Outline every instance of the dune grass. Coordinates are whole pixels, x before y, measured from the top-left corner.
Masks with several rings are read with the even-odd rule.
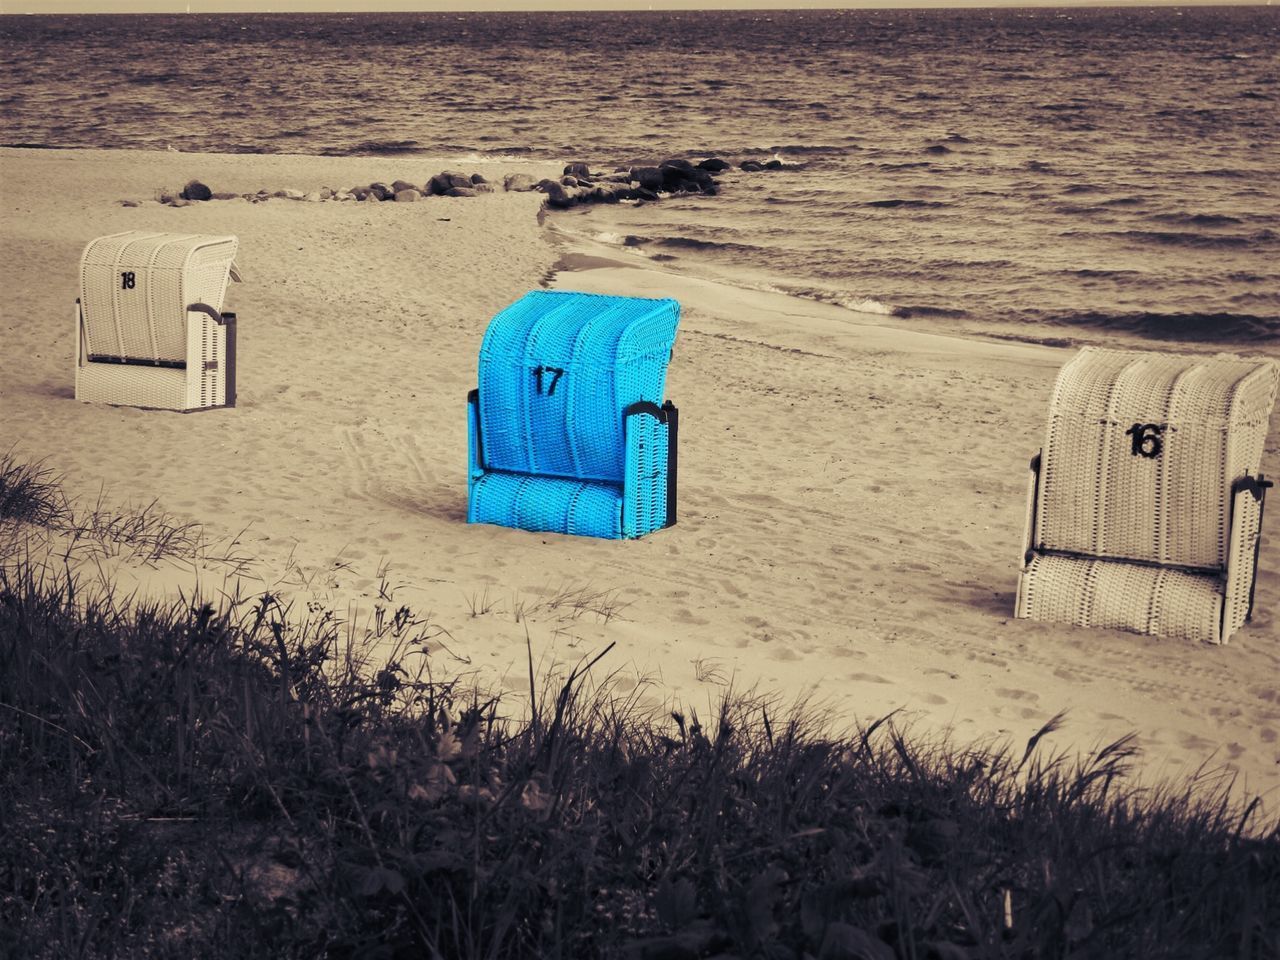
[[[140,603],[81,589],[67,567],[43,565],[14,549],[0,565],[0,923],[15,957],[551,958],[845,960],[1079,957],[1280,957],[1280,832],[1212,790],[1141,792],[1127,783],[1135,751],[1127,738],[1080,759],[1046,754],[1043,739],[1059,717],[1018,746],[962,746],[885,720],[841,737],[818,714],[749,694],[727,694],[712,716],[648,712],[608,674],[605,650],[553,683],[533,677],[524,703],[507,703],[435,673],[426,645],[437,629],[384,592],[369,620],[357,626],[315,607],[297,612],[272,594],[221,602]]]

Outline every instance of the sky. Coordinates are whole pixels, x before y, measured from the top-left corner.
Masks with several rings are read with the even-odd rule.
[[[550,10],[581,11],[599,9],[628,10],[663,9],[765,9],[911,7],[989,7],[1099,5],[1225,6],[1239,4],[1242,0],[1081,0],[986,0],[794,0],[622,0],[188,0],[112,0],[0,0],[0,13],[84,13],[183,12],[189,7],[192,13],[239,12],[375,11]]]

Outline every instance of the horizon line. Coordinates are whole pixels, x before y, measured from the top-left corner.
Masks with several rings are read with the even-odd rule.
[[[589,0],[585,3],[555,0],[383,0],[374,7],[355,0],[165,0],[123,0],[120,4],[102,0],[44,0],[36,7],[29,2],[24,9],[11,10],[0,0],[0,16],[81,15],[184,15],[334,13],[353,15],[368,13],[507,13],[549,12],[562,13],[625,12],[722,12],[729,11],[787,13],[801,10],[1012,9],[1120,8],[1141,9],[1272,6],[1272,0],[991,0],[957,3],[943,0],[809,0],[788,4],[783,0],[613,0]],[[110,9],[123,5],[130,9]],[[345,5],[358,9],[341,9]]]

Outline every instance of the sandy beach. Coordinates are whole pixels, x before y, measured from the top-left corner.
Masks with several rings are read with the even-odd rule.
[[[238,576],[218,564],[116,565],[111,573],[145,592],[278,592],[358,620],[378,603],[380,582],[438,628],[432,669],[519,691],[527,685],[526,640],[544,672],[617,644],[600,668],[618,671],[622,687],[643,683],[645,700],[708,709],[727,684],[824,706],[846,727],[897,711],[920,732],[951,731],[958,741],[1023,740],[1061,710],[1067,720],[1046,742],[1055,750],[1089,749],[1136,732],[1146,781],[1234,775],[1239,796],[1261,794],[1272,817],[1280,810],[1280,554],[1276,510],[1265,523],[1253,622],[1220,647],[1013,619],[1029,459],[1041,445],[1050,387],[1070,348],[997,339],[973,317],[957,337],[940,324],[876,317],[664,270],[651,261],[605,249],[565,247],[540,215],[541,194],[507,193],[405,204],[224,200],[171,209],[153,198],[196,177],[218,191],[339,188],[401,178],[422,182],[447,164],[419,158],[244,156],[118,151],[1,149],[0,154],[0,331],[0,449],[49,464],[78,499],[163,507],[254,559]],[[679,524],[638,542],[609,542],[466,524],[466,392],[475,385],[477,349],[490,316],[544,281],[558,288],[678,298],[684,311],[667,390],[681,411]],[[131,229],[238,235],[243,282],[228,292],[240,322],[238,407],[187,415],[78,403],[73,399],[73,311],[81,249],[90,238]],[[499,182],[506,171],[559,174],[559,168],[504,161],[464,165]],[[1262,469],[1280,475],[1280,424],[1274,415]]]

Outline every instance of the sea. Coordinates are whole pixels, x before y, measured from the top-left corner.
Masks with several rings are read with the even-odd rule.
[[[945,324],[996,324],[1040,338],[1105,335],[1223,344],[1225,349],[1280,340],[1280,7],[1252,6],[679,12],[0,16],[0,145],[336,155],[413,155],[460,166],[477,159],[584,161],[597,170],[716,155],[730,163],[719,194],[552,212],[557,229],[685,270],[873,313]],[[781,161],[781,168],[759,174],[736,169],[744,160]]]

